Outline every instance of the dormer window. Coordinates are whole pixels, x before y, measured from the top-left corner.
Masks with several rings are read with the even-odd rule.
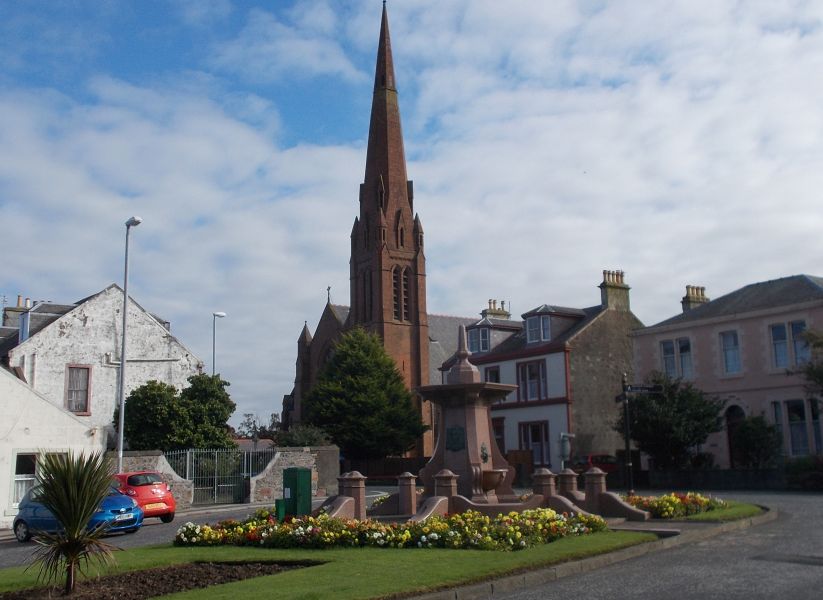
[[[549,341],[551,338],[551,334],[550,317],[547,315],[538,315],[536,316],[528,317],[526,321],[527,337],[527,342],[530,343],[542,341]]]
[[[484,327],[485,328],[470,329],[468,332],[468,343],[470,352],[485,352],[489,351],[490,345],[489,329]]]

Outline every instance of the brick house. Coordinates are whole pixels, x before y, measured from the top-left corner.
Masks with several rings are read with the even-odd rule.
[[[810,351],[801,334],[807,329],[823,329],[823,278],[804,275],[795,275],[774,280],[750,284],[714,300],[707,298],[703,286],[686,286],[686,295],[681,299],[682,312],[653,326],[633,332],[635,371],[642,378],[655,370],[688,380],[706,393],[726,399],[723,431],[710,436],[703,450],[713,453],[717,465],[725,468],[734,466],[735,458],[731,450],[735,427],[746,416],[761,415],[780,429],[783,437],[783,450],[786,457],[822,453],[819,399],[808,395],[803,378],[791,372],[810,358]]]

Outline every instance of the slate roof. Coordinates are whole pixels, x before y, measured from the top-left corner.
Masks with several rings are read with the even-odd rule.
[[[441,380],[440,366],[456,352],[458,343],[458,329],[461,324],[467,326],[477,321],[475,317],[463,317],[428,314],[429,347],[429,384],[439,384]]]
[[[720,317],[724,317],[761,310],[792,305],[815,300],[823,301],[823,278],[806,275],[794,275],[783,278],[750,284],[716,299],[653,325],[650,328],[667,326]]]
[[[476,353],[470,357],[470,361],[475,364],[482,364],[506,360],[511,356],[523,352],[538,354],[557,350],[562,348],[599,315],[605,310],[600,304],[592,307],[581,309],[569,309],[577,312],[581,318],[575,325],[551,340],[540,343],[527,343],[527,333],[521,322],[515,321],[509,321],[513,323],[520,323],[520,330],[503,341],[488,352]],[[451,354],[443,361],[442,368],[449,368],[454,360],[455,347]]]
[[[348,317],[350,310],[350,306],[331,304],[328,306],[330,306],[335,316],[341,324],[345,323]]]
[[[548,314],[565,315],[581,317],[585,317],[585,309],[580,309],[544,304],[521,315],[524,319],[530,316],[541,314]]]

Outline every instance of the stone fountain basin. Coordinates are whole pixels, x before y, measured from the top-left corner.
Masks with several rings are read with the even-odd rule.
[[[481,477],[481,484],[483,492],[488,492],[496,489],[504,480],[509,469],[491,469],[489,470],[483,470]]]

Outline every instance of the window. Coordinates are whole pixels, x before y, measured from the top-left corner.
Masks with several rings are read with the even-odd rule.
[[[740,350],[739,345],[738,336],[736,331],[727,331],[720,333],[721,346],[722,352],[724,371],[727,374],[735,374],[741,372]]]
[[[786,329],[784,324],[770,325],[772,345],[773,363],[774,368],[787,368],[789,364],[788,357],[788,351]]]
[[[551,339],[550,317],[547,315],[539,315],[537,316],[528,317],[526,321],[527,331],[527,342],[530,343],[540,341],[547,341]]]
[[[87,366],[68,366],[67,371],[66,400],[66,406],[69,411],[79,414],[90,414],[90,409],[89,403],[90,379],[91,368]]]
[[[26,493],[34,487],[36,476],[37,454],[18,454],[16,457],[16,463],[14,484],[13,499],[12,498],[13,505],[17,505]]]
[[[690,340],[687,338],[679,338],[677,341],[678,346],[680,373],[681,377],[688,379],[693,378],[692,361],[690,345]]]
[[[809,454],[809,443],[806,426],[806,417],[805,404],[804,400],[788,400],[786,404],[788,419],[791,455],[805,455]]]
[[[801,365],[809,361],[810,357],[810,351],[809,346],[803,336],[806,326],[804,321],[795,321],[790,323],[792,340],[792,345],[795,363],[797,365]]]
[[[523,401],[531,401],[547,398],[546,370],[545,361],[537,361],[519,364],[517,369],[518,375],[518,400]]]
[[[496,367],[486,367],[484,373],[484,378],[486,382],[496,383],[500,383],[500,372],[499,367],[495,366]]]
[[[810,350],[808,344],[803,336],[806,326],[805,321],[800,320],[787,323],[780,323],[769,326],[772,349],[772,366],[777,369],[783,369],[804,364],[810,357]]]
[[[533,463],[535,467],[549,467],[551,463],[548,439],[549,424],[548,421],[538,421],[534,422],[523,422],[519,423],[520,449],[525,450],[530,450],[532,454]]]
[[[664,340],[660,342],[661,362],[662,370],[668,377],[675,378],[681,377],[685,379],[692,379],[693,375],[691,351],[689,338],[684,337],[673,340]]]
[[[402,300],[403,296],[401,272],[399,267],[395,267],[392,272],[393,282],[393,313],[394,319],[398,321],[401,320],[402,314]]]
[[[815,450],[817,454],[823,454],[823,446],[821,446],[820,412],[819,401],[815,398],[811,398],[809,401],[810,405],[811,419],[812,423],[813,437],[815,445]]]
[[[781,442],[784,438],[783,427],[782,402],[772,402],[772,407],[774,422],[775,426],[781,437]]]
[[[472,352],[485,352],[489,350],[489,328],[480,328],[478,329],[472,329],[468,331],[468,340],[469,350]]]
[[[501,453],[505,455],[506,451],[505,442],[505,427],[504,429],[505,418],[501,417],[491,419],[494,438]]]
[[[662,371],[669,377],[676,378],[677,376],[675,354],[673,341],[669,340],[665,340],[660,343],[662,363]]]

